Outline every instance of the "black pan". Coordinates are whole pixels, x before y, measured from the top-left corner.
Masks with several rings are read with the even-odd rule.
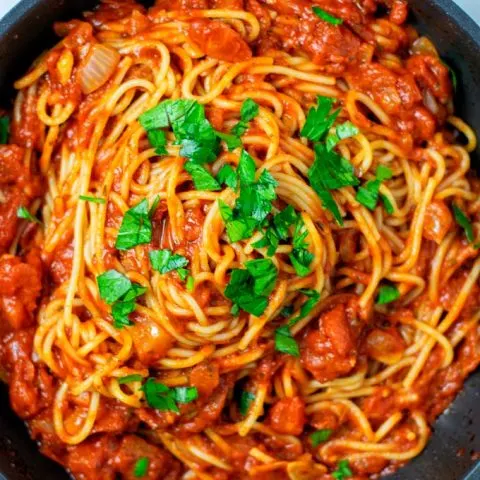
[[[428,446],[423,454],[388,479],[390,480],[480,480],[480,463],[475,464],[475,454],[480,452],[480,370],[470,378],[454,403],[436,422],[434,433]],[[427,34],[435,43],[445,61],[456,71],[459,80],[456,101],[457,113],[480,133],[480,28],[450,0],[410,0],[412,11],[412,21],[422,33]],[[0,21],[0,105],[7,107],[11,104],[13,80],[21,74],[42,50],[53,44],[52,23],[57,20],[78,17],[81,11],[93,6],[96,0],[24,0]],[[69,478],[61,468],[40,455],[35,444],[30,441],[23,423],[11,412],[5,387],[0,387],[0,480],[61,480]],[[480,147],[472,158],[472,163],[480,168]]]

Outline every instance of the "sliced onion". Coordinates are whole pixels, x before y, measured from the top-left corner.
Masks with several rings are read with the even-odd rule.
[[[423,102],[425,106],[429,111],[435,115],[439,114],[439,107],[438,103],[436,99],[429,89],[428,88],[424,90],[423,95]]]
[[[431,41],[426,37],[422,36],[417,39],[413,43],[411,47],[411,53],[415,55],[416,54],[428,54],[433,55],[438,57],[438,53],[435,47]]]
[[[84,64],[80,68],[79,75],[81,88],[84,94],[88,94],[96,90],[106,83],[113,73],[120,59],[120,56],[118,52],[112,48],[101,44],[94,44],[90,49]]]

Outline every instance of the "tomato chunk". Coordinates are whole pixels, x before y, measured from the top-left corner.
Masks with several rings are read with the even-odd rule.
[[[302,433],[306,421],[305,412],[305,404],[301,397],[295,396],[297,397],[286,397],[276,402],[269,413],[270,424],[275,431],[282,434],[299,435]]]

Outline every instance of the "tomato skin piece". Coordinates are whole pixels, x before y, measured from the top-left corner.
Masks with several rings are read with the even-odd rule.
[[[191,40],[196,43],[205,55],[223,61],[231,63],[249,60],[252,56],[251,49],[241,35],[230,27],[221,22],[204,19],[196,19],[190,25],[188,33]]]

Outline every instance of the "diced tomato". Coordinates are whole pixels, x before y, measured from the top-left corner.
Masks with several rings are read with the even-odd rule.
[[[269,415],[270,424],[275,431],[282,434],[299,435],[302,433],[306,421],[305,410],[305,403],[301,397],[296,396],[294,397],[286,397],[276,402],[270,410]]]

